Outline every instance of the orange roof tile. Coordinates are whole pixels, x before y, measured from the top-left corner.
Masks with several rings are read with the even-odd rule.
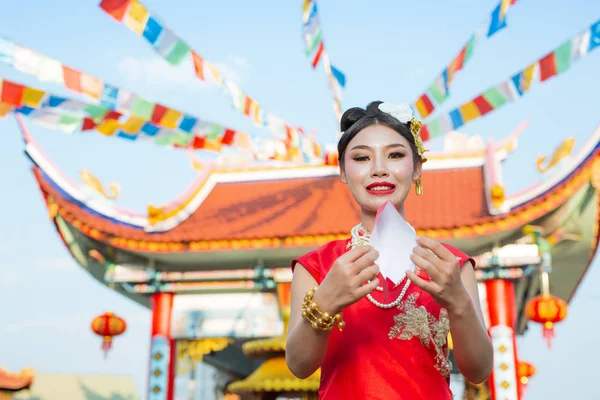
[[[347,187],[335,176],[227,183],[218,183],[204,201],[190,217],[169,231],[160,233],[150,233],[105,219],[89,212],[63,198],[35,167],[34,169],[42,191],[55,199],[63,213],[80,222],[109,236],[136,240],[180,242],[208,240],[223,240],[341,234],[346,234],[360,219],[360,212]],[[417,229],[448,229],[473,224],[489,216],[486,209],[482,169],[478,167],[453,170],[425,171],[423,175],[424,193],[420,198],[411,193],[406,204],[407,217]]]

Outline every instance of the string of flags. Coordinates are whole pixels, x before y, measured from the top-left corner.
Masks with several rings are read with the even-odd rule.
[[[227,147],[235,147],[253,155],[258,160],[275,160],[305,163],[322,163],[324,155],[319,144],[310,135],[300,136],[292,130],[288,132],[285,139],[277,138],[260,139],[253,138],[247,133],[222,127],[215,124],[184,124],[172,129],[159,126],[152,120],[145,120],[134,115],[125,115],[98,104],[60,96],[5,79],[0,79],[0,118],[12,112],[26,116],[38,125],[72,134],[78,131],[83,132],[94,130],[106,136],[132,141],[150,141],[159,146],[221,152]]]
[[[220,87],[231,100],[234,108],[241,113],[252,120],[257,127],[265,127],[276,136],[284,138],[289,130],[296,130],[293,126],[272,113],[267,111],[254,99],[249,96],[234,82],[226,78],[215,65],[202,57],[161,20],[158,16],[152,13],[138,0],[101,0],[100,7],[107,14],[117,21],[123,24],[137,35],[142,37],[168,62],[173,65],[180,65],[184,59],[191,57],[194,68],[194,73],[198,80],[206,82],[206,75],[210,76],[213,82]]]
[[[420,95],[413,105],[413,109],[417,110],[422,119],[429,117],[435,109],[447,100],[450,94],[449,90],[457,73],[464,68],[464,67],[471,58],[477,45],[483,40],[488,39],[506,27],[506,18],[509,8],[517,2],[517,0],[500,0],[500,1],[483,24],[471,35],[466,43],[450,63],[434,80],[428,87],[425,92]]]
[[[312,69],[316,69],[321,60],[328,80],[328,84],[333,96],[333,107],[338,123],[341,119],[342,112],[341,103],[341,90],[346,86],[346,76],[337,68],[331,65],[328,54],[325,48],[322,36],[322,30],[318,14],[317,4],[315,0],[304,0],[302,8],[303,24],[302,28],[307,57],[311,60]]]
[[[172,128],[165,128],[158,125],[154,119],[144,119],[134,115],[126,115],[110,109],[104,106],[83,101],[60,96],[8,80],[0,80],[0,116],[4,116],[9,112],[13,111],[28,117],[35,122],[46,127],[57,129],[68,132],[96,130],[106,136],[114,136],[129,140],[152,140],[157,144],[163,146],[190,147],[197,149],[219,150],[223,146],[237,145],[241,148],[250,148],[250,135],[244,132],[233,130],[214,124],[208,123],[171,124]],[[163,126],[169,124],[163,119]]]
[[[109,84],[96,77],[68,66],[59,61],[37,51],[23,46],[11,40],[0,37],[0,62],[20,72],[34,76],[41,81],[60,85],[73,92],[81,94],[99,104],[98,113],[108,113],[109,109],[124,114],[130,114],[142,120],[147,120],[160,127],[172,129],[180,129],[190,132],[197,126],[202,127],[208,125],[214,126],[218,125],[183,112],[146,99],[128,90]],[[224,130],[229,128],[219,127]]]
[[[486,115],[508,103],[515,101],[529,92],[536,82],[545,82],[551,78],[567,71],[570,67],[600,46],[600,19],[588,28],[569,39],[552,51],[497,85],[492,87],[481,93],[471,100],[454,109],[435,118],[422,127],[421,133],[423,141],[439,137],[450,131],[455,130],[473,120]]]
[[[159,146],[211,151],[218,153],[229,147],[238,148],[258,160],[272,160],[317,164],[335,164],[335,149],[317,143],[313,134],[307,135],[302,128],[295,128],[264,110],[232,82],[227,81],[213,65],[200,57],[154,16],[137,0],[102,0],[100,6],[110,15],[147,40],[169,63],[178,64],[187,56],[191,55],[197,78],[205,81],[205,72],[231,96],[234,106],[259,125],[268,127],[276,136],[259,139],[246,133],[224,127],[144,99],[127,90],[110,85],[100,79],[65,65],[58,61],[6,39],[0,38],[0,62],[17,70],[37,77],[40,81],[59,84],[94,101],[94,103],[60,96],[8,80],[0,79],[0,118],[12,112],[26,116],[39,125],[69,133],[95,131],[104,135],[134,141],[150,141]],[[522,97],[538,82],[542,83],[566,71],[578,61],[600,46],[600,19],[593,24],[522,70],[451,111],[427,120],[421,131],[423,141],[439,137]],[[471,58],[476,44],[483,38],[489,38],[506,27],[506,13],[517,0],[501,0],[492,13],[489,20],[476,31],[451,63],[417,101],[413,106],[425,119],[449,97],[449,89],[455,76]],[[312,0],[303,0],[303,30],[307,56],[311,58],[314,70],[322,60],[333,92],[336,115],[341,116],[341,90],[345,85],[346,77],[330,64],[324,47],[316,2]]]

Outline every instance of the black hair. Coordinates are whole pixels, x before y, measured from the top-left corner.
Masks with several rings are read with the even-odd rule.
[[[397,132],[407,140],[410,144],[415,164],[420,160],[415,143],[414,138],[410,130],[410,126],[411,122],[403,123],[394,117],[379,110],[379,105],[383,103],[380,101],[373,101],[364,109],[357,107],[350,108],[343,113],[340,124],[340,129],[343,134],[339,140],[338,145],[338,158],[340,166],[343,168],[344,164],[344,156],[349,143],[360,131],[369,126],[378,124],[383,125]]]

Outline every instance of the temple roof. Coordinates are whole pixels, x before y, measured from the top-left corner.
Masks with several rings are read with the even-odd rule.
[[[349,231],[360,219],[360,213],[346,185],[340,182],[338,168],[329,166],[276,168],[259,170],[213,172],[187,192],[186,196],[165,207],[150,208],[148,217],[121,210],[106,199],[91,196],[64,176],[44,155],[31,139],[27,138],[26,152],[34,162],[34,173],[50,209],[87,236],[115,247],[146,253],[176,253],[180,252],[254,248],[277,248],[282,246],[313,246],[338,238],[347,237]],[[599,128],[577,155],[573,156],[568,166],[545,181],[505,198],[505,212],[494,212],[490,206],[484,156],[480,154],[449,157],[426,163],[423,173],[424,194],[418,198],[412,191],[405,205],[407,218],[420,234],[439,239],[456,240],[480,237],[518,228],[554,210],[589,179],[587,171],[597,150],[600,134]],[[500,146],[502,153],[496,159],[506,157],[506,146]]]
[[[150,207],[147,216],[120,209],[112,202],[74,183],[59,170],[25,132],[26,153],[33,162],[33,170],[59,235],[78,262],[100,281],[107,284],[108,264],[89,253],[102,253],[124,267],[142,271],[149,267],[164,271],[206,271],[261,267],[278,268],[289,265],[289,261],[311,249],[335,239],[347,238],[350,230],[361,218],[347,186],[340,181],[337,168],[333,166],[278,167],[239,171],[214,171],[195,182],[174,202],[163,207]],[[490,145],[483,151],[430,157],[423,171],[424,195],[419,197],[411,193],[406,203],[406,216],[418,233],[453,245],[481,260],[488,257],[493,247],[519,242],[525,238],[522,229],[525,225],[536,225],[560,242],[553,249],[552,293],[567,301],[571,298],[588,268],[597,250],[600,219],[600,126],[575,153],[565,152],[562,144],[547,165],[556,165],[540,182],[516,193],[502,194],[500,207],[492,200],[494,183],[502,183],[500,164],[514,148],[514,140],[498,145]],[[528,319],[522,312],[525,302],[539,292],[539,279],[529,277],[519,280],[517,304],[520,334],[524,331]],[[110,286],[146,306],[148,284],[132,285]],[[272,353],[281,350],[270,342],[247,348],[252,353]],[[482,276],[488,272],[485,268],[476,270]]]
[[[0,368],[0,391],[18,391],[29,388],[33,382],[34,378],[33,372],[29,369],[25,369],[18,373],[12,373]]]
[[[360,213],[346,185],[341,182],[336,170],[324,176],[270,180],[218,183],[194,213],[170,230],[163,232],[152,232],[103,217],[65,195],[41,169],[35,168],[35,174],[42,191],[53,198],[60,209],[61,214],[69,220],[76,220],[97,230],[107,237],[116,237],[141,241],[172,242],[271,238],[293,236],[314,236],[345,234],[360,220]],[[409,195],[406,205],[407,218],[419,229],[449,229],[476,224],[487,219],[482,167],[474,167],[454,170],[425,171],[422,178],[425,189],[423,196]],[[445,201],[439,202],[442,195]]]

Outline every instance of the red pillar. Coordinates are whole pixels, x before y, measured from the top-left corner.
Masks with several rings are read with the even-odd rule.
[[[174,373],[175,355],[174,342],[171,337],[171,315],[174,295],[171,293],[158,293],[151,296],[152,317],[151,348],[148,394],[147,398],[150,400],[173,400],[174,396]]]
[[[517,371],[517,349],[515,329],[516,319],[516,305],[514,287],[511,281],[499,279],[486,281],[486,286],[490,326],[489,332],[494,349],[494,366],[492,375],[490,379],[490,386],[493,400],[520,400]]]

